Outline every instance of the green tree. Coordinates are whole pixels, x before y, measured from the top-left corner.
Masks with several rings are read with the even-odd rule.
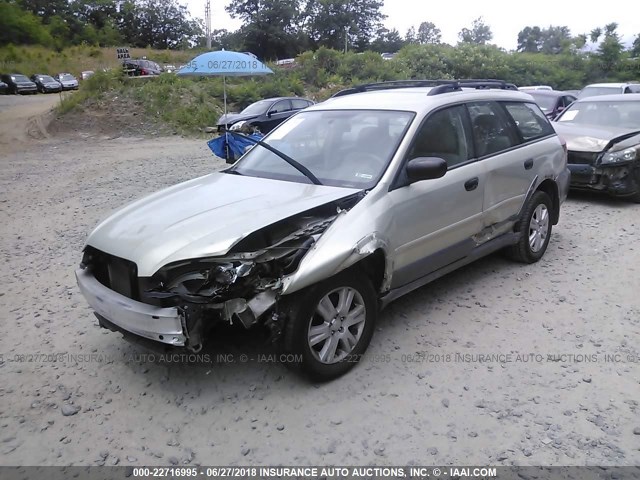
[[[632,57],[640,57],[640,34],[639,32],[634,40],[632,47],[630,51]]]
[[[605,26],[604,31],[604,38],[598,47],[597,58],[600,68],[604,76],[607,77],[617,68],[622,58],[624,47],[620,40],[620,37],[617,33],[617,23],[610,23]]]
[[[382,20],[387,17],[380,11],[383,5],[383,0],[308,0],[304,9],[304,19],[305,29],[314,47],[323,46],[340,50],[344,48],[346,34],[349,46],[354,46],[356,50],[363,51],[369,45],[370,40],[382,25]]]
[[[602,34],[602,29],[598,27],[593,29],[592,30],[589,35],[589,36],[591,43],[597,43]]]
[[[463,28],[459,33],[459,37],[462,43],[469,43],[481,45],[485,45],[493,39],[493,34],[489,25],[485,24],[482,17],[477,17],[472,23],[471,29]]]
[[[21,8],[18,4],[4,2],[0,2],[0,45],[15,44],[34,44],[51,45],[53,40],[48,30],[42,24],[41,20],[34,14]]]
[[[520,52],[536,53],[541,50],[543,42],[543,37],[542,30],[537,26],[531,27],[527,26],[518,33],[518,42],[517,51]]]
[[[441,41],[441,30],[437,28],[435,24],[431,22],[422,22],[418,29],[417,35],[417,39],[418,43],[425,44],[439,44]]]
[[[240,30],[245,48],[263,59],[285,58],[295,55],[298,51],[295,41],[299,30],[300,14],[300,0],[233,0],[226,8],[227,12],[234,18],[242,20],[243,24]]]
[[[543,42],[540,51],[543,53],[554,54],[558,54],[569,50],[572,44],[571,34],[569,28],[565,26],[550,26],[542,31],[542,36]]]
[[[405,40],[401,36],[397,29],[388,30],[385,27],[378,30],[376,38],[370,43],[370,50],[380,53],[391,52],[396,52],[402,48],[405,44]]]
[[[408,44],[414,44],[418,43],[417,40],[417,36],[416,32],[415,27],[411,26],[407,31],[405,35],[405,42]]]

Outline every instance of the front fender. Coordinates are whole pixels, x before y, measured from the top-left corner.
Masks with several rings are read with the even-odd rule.
[[[348,222],[348,213],[344,211],[302,260],[296,272],[284,278],[282,293],[284,295],[290,294],[312,285],[335,275],[371,255],[378,250],[383,250],[385,257],[385,272],[382,290],[387,290],[390,283],[392,268],[392,258],[389,251],[389,240],[377,230],[366,234],[364,229],[357,228],[359,222],[352,223]]]

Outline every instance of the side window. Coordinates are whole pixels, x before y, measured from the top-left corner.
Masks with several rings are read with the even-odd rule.
[[[274,114],[276,113],[280,113],[291,110],[291,102],[288,100],[281,100],[283,101],[279,101],[272,106],[270,110],[270,113]]]
[[[506,109],[515,122],[520,133],[524,141],[528,141],[554,134],[555,133],[553,128],[538,106],[532,103],[503,103]]]
[[[450,168],[471,159],[471,143],[464,126],[466,113],[464,106],[455,106],[438,111],[430,116],[421,127],[417,134],[409,155],[409,159],[420,157],[438,157],[444,159]]]
[[[494,102],[480,102],[468,104],[471,119],[477,156],[482,157],[496,153],[510,148],[516,145],[520,142],[508,119],[498,104]]]
[[[295,100],[291,100],[293,110],[298,110],[306,108],[310,105],[308,101],[300,99],[293,99]]]

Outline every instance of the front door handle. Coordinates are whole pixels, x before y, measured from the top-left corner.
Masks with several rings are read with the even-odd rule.
[[[529,159],[524,162],[524,168],[527,170],[529,170],[533,168],[534,163],[533,159]]]
[[[464,185],[466,190],[469,191],[475,190],[478,187],[479,183],[479,179],[478,177],[474,177],[466,182],[465,183]]]

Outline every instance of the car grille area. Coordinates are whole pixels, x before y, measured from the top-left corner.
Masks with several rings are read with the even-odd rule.
[[[587,152],[583,152],[569,151],[568,154],[568,164],[585,164],[595,166],[598,157],[600,153]]]
[[[111,255],[89,246],[87,246],[83,258],[83,264],[91,269],[96,279],[103,285],[118,293],[134,300],[138,300],[139,296],[137,280],[137,267],[135,263],[125,259]]]

